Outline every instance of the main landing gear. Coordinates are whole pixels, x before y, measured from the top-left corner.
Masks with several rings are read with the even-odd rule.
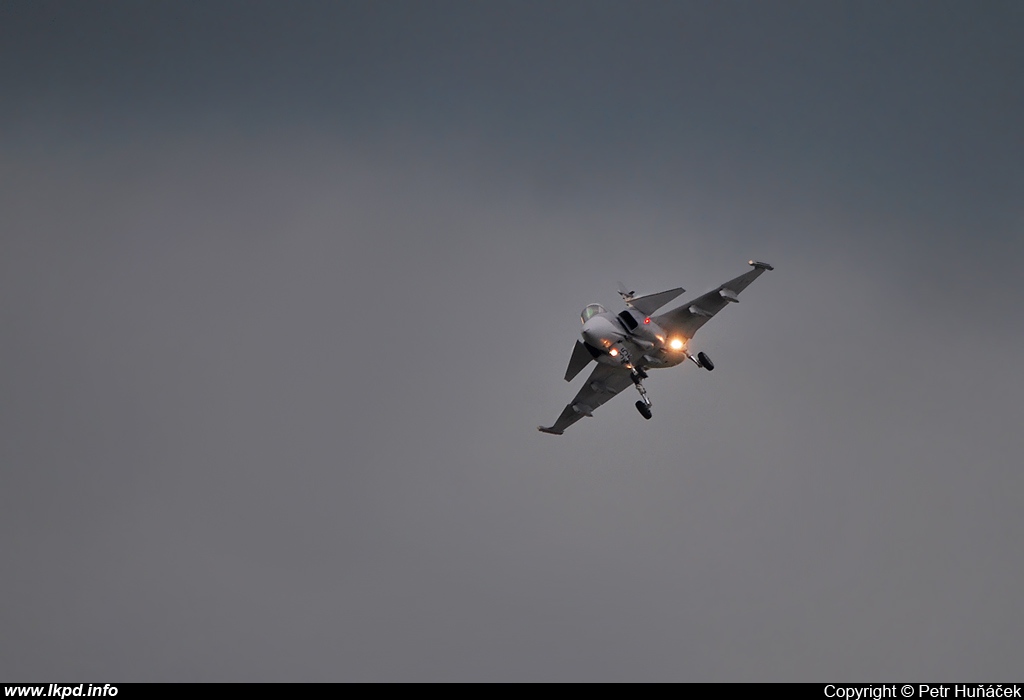
[[[692,355],[688,356],[690,360],[694,362],[698,366],[710,371],[714,370],[714,365],[705,352],[699,352],[696,357]]]

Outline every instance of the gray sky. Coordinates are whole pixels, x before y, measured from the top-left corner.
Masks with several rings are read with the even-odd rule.
[[[6,2],[0,5],[0,555],[0,678],[11,680],[184,680],[1017,681],[1024,652],[1022,410],[1020,261],[1024,255],[1024,6],[1014,2],[171,3]],[[561,380],[587,302],[617,306],[616,279],[648,293],[680,284],[695,295],[742,272],[752,256],[776,265],[694,339],[717,363],[714,374],[685,367],[651,373],[654,420],[645,421],[620,397],[558,438],[541,434],[579,387]]]

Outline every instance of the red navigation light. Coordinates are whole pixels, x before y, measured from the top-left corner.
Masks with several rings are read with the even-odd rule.
[[[650,317],[646,317],[644,320],[644,324],[649,324],[651,320]]]

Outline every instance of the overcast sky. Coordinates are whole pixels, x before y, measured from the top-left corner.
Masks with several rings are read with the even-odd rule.
[[[1024,651],[1022,265],[1024,250],[1024,7],[1020,2],[174,2],[0,3],[0,679],[11,681],[1018,681]],[[562,380],[586,303],[618,309],[617,280],[645,293],[682,285],[693,297],[745,271],[750,257],[775,264],[691,342],[716,361],[713,374],[689,365],[650,373],[651,422],[620,396],[558,437],[542,434],[583,382]]]

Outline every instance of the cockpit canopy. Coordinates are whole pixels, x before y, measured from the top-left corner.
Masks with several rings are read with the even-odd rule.
[[[606,309],[602,306],[598,304],[590,304],[585,308],[581,314],[581,321],[585,323],[591,318],[597,314],[606,313]]]

